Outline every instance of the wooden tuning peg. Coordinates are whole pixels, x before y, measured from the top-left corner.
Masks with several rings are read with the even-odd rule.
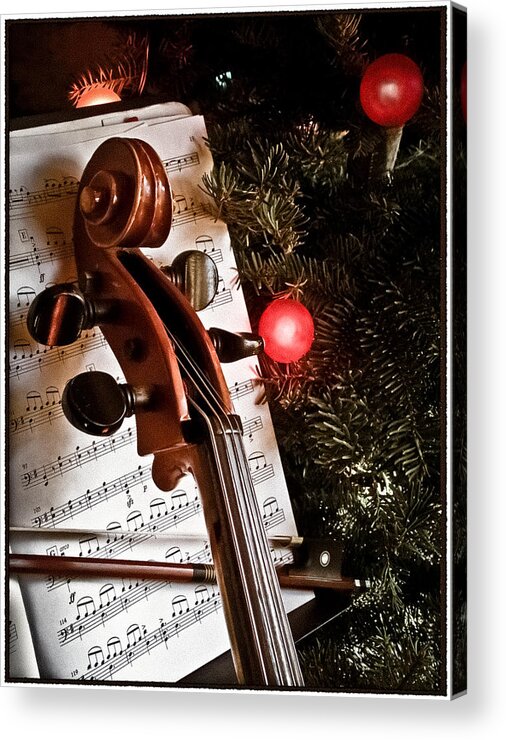
[[[261,336],[251,333],[232,333],[220,328],[213,327],[208,330],[208,332],[220,362],[227,363],[234,362],[241,359],[259,354],[264,348],[264,343]]]
[[[170,266],[162,266],[162,270],[184,294],[196,312],[206,308],[214,298],[218,287],[218,273],[214,261],[206,254],[197,250],[189,250],[179,254],[173,261]]]
[[[79,430],[94,436],[108,436],[114,434],[120,427],[125,417],[132,416],[141,405],[146,406],[150,400],[150,395],[146,388],[134,388],[130,385],[118,383],[111,375],[98,371],[89,371],[77,375],[66,384],[62,398],[62,405],[65,416],[72,425]]]
[[[32,337],[41,344],[49,346],[58,346],[67,345],[77,340],[83,330],[88,329],[105,320],[110,314],[112,306],[110,303],[102,305],[91,301],[72,283],[50,286],[37,295],[30,307],[27,318],[27,327]]]

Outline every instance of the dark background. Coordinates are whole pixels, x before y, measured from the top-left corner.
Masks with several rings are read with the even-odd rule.
[[[148,36],[150,48],[148,78],[143,95],[155,95],[186,103],[198,104],[205,115],[228,115],[226,110],[220,111],[220,89],[216,82],[217,76],[228,71],[235,77],[254,81],[260,100],[242,99],[237,89],[237,106],[260,107],[268,112],[270,106],[293,116],[310,111],[323,120],[341,118],[349,100],[356,97],[359,82],[358,67],[349,70],[349,84],[347,90],[342,87],[342,71],[336,63],[334,48],[316,28],[315,19],[331,18],[331,13],[291,13],[280,14],[188,17],[127,18],[104,21],[89,20],[7,21],[8,114],[10,118],[71,110],[67,96],[71,83],[80,75],[101,65],[106,67],[117,60],[129,32]],[[395,12],[362,12],[360,36],[367,40],[364,51],[370,59],[387,52],[407,52],[420,64],[428,87],[439,83],[440,55],[439,35],[440,11],[411,10]]]

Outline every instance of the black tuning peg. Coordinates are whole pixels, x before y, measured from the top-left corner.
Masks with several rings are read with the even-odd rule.
[[[107,315],[110,310],[110,306],[98,306],[83,295],[79,289],[72,283],[53,285],[47,288],[37,295],[30,306],[27,318],[27,327],[32,337],[41,344],[49,346],[58,346],[67,345],[77,340],[82,331],[93,327]]]
[[[89,371],[77,375],[66,384],[62,398],[62,405],[65,416],[72,425],[81,431],[96,436],[108,436],[116,432],[120,427],[125,417],[131,416],[139,406],[149,404],[149,395],[145,389],[139,388],[133,388],[129,385],[117,383],[113,377],[106,373],[98,371]]]
[[[251,333],[234,333],[218,328],[213,327],[208,330],[208,332],[220,362],[227,363],[234,362],[241,359],[259,354],[264,348],[264,343],[261,336]]]
[[[175,258],[170,266],[162,266],[162,270],[184,294],[196,312],[205,308],[212,302],[218,288],[218,272],[214,261],[206,254],[197,250],[189,250],[181,253]]]

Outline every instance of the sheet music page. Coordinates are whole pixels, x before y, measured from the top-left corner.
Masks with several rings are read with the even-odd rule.
[[[14,678],[39,678],[40,676],[35,651],[25,608],[18,580],[16,576],[10,576],[9,581],[10,607],[8,623],[8,640],[9,674]]]
[[[51,135],[39,136],[39,146],[11,155],[9,204],[10,282],[10,527],[33,527],[38,536],[19,536],[11,539],[15,552],[162,560],[180,557],[189,560],[210,557],[198,489],[190,475],[182,479],[175,490],[164,494],[151,480],[151,458],[137,456],[135,421],[129,418],[113,437],[94,439],[74,429],[63,416],[60,397],[67,380],[85,370],[103,370],[123,382],[121,370],[98,328],[87,330],[72,346],[48,348],[37,344],[26,331],[26,315],[32,299],[48,285],[76,280],[71,228],[79,177],[95,149],[109,136],[106,126],[72,146],[52,145]],[[79,579],[52,581],[45,576],[20,578],[42,678],[144,681],[175,681],[229,648],[218,592],[175,583],[127,583],[116,580]],[[206,327],[221,326],[233,331],[251,330],[242,292],[237,289],[235,263],[226,226],[209,217],[201,184],[202,175],[213,167],[202,116],[160,122],[158,118],[138,125],[125,124],[124,133],[151,143],[164,163],[174,194],[173,226],[165,246],[149,253],[157,264],[170,264],[179,251],[200,249],[213,257],[219,272],[219,289],[211,305],[198,314]],[[268,534],[295,534],[295,526],[268,407],[257,403],[261,390],[254,385],[255,369],[250,359],[223,366],[236,410],[243,420],[245,446],[260,507]],[[287,597],[290,609],[312,598],[312,593],[292,592]],[[199,535],[190,548],[181,538]]]

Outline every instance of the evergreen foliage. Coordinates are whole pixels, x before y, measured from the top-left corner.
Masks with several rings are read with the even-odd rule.
[[[425,104],[415,120],[406,126],[392,182],[372,177],[371,160],[381,143],[382,130],[367,121],[357,106],[358,81],[368,57],[377,53],[363,33],[361,16],[326,14],[305,18],[305,44],[289,49],[301,27],[273,17],[240,22],[232,31],[242,48],[240,71],[230,56],[231,78],[206,116],[215,168],[204,183],[219,215],[228,225],[254,324],[271,297],[288,294],[304,302],[316,320],[316,339],[308,356],[288,367],[263,358],[261,365],[300,531],[305,535],[334,537],[344,542],[348,573],[372,580],[369,592],[356,596],[338,619],[301,650],[308,687],[350,690],[437,693],[443,686],[441,563],[445,548],[440,470],[442,420],[440,410],[441,317],[441,145],[439,80],[436,62],[426,78]],[[295,105],[292,80],[314,49],[310,90],[304,75]],[[266,77],[252,72],[254,52],[276,59]],[[438,38],[437,19],[432,19],[433,44]],[[399,37],[406,31],[400,19],[397,26]],[[424,66],[424,53],[416,59]]]

